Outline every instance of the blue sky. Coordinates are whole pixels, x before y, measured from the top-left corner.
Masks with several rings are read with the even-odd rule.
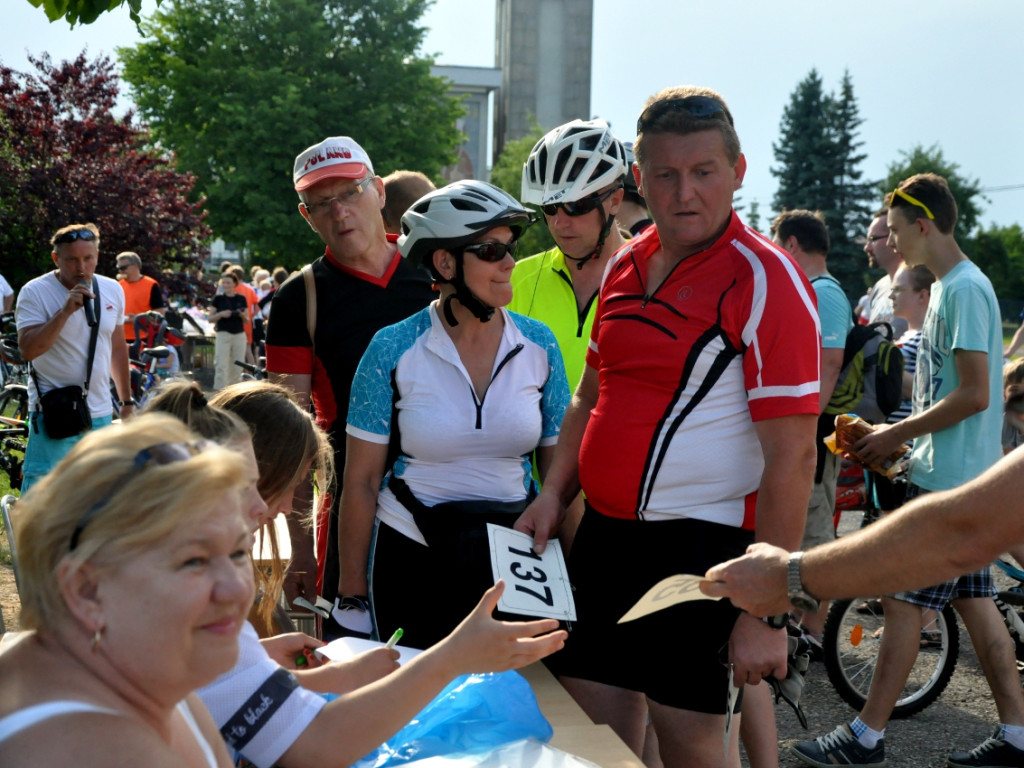
[[[837,89],[844,70],[850,70],[864,123],[859,134],[868,157],[863,166],[867,179],[883,178],[888,165],[916,144],[940,144],[947,158],[958,163],[962,174],[979,179],[984,188],[1018,187],[988,192],[982,215],[983,224],[1024,223],[1024,60],[1020,55],[1019,33],[1024,27],[1024,4],[1016,0],[933,0],[925,5],[899,1],[864,0],[855,4],[790,0],[778,3],[741,0],[701,3],[690,0],[595,0],[591,116],[605,117],[623,140],[633,138],[636,118],[647,95],[672,84],[693,83],[716,88],[730,104],[749,164],[743,201],[759,200],[763,216],[769,214],[776,183],[770,172],[782,112],[794,87],[814,66],[828,89]],[[139,40],[124,10],[105,15],[93,25],[68,30],[66,22],[48,23],[43,12],[23,0],[2,0],[7,32],[0,41],[0,61],[16,70],[28,69],[25,52],[49,51],[56,60],[74,57],[84,46],[92,56]],[[438,0],[423,21],[429,30],[423,49],[442,64],[492,66],[494,58],[494,9],[491,0]],[[143,0],[143,12],[154,7],[153,0]]]

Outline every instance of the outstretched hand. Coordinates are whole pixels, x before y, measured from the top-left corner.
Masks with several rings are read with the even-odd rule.
[[[444,654],[451,667],[453,677],[462,674],[505,671],[526,666],[562,648],[567,637],[565,630],[557,630],[558,622],[553,619],[518,622],[497,621],[492,615],[504,589],[504,582],[499,580],[494,587],[488,589],[472,612],[438,646],[438,651]]]
[[[747,548],[747,554],[708,569],[699,587],[706,596],[728,598],[734,605],[758,617],[781,614],[789,611],[791,607],[788,598],[787,574],[789,553],[782,549],[765,543],[756,543]]]

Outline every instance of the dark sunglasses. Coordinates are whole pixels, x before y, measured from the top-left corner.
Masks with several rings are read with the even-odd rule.
[[[680,98],[674,98],[657,101],[646,108],[641,114],[637,122],[637,134],[641,134],[667,113],[672,112],[683,112],[691,117],[699,119],[715,119],[721,114],[731,127],[734,122],[721,103],[711,97],[696,95]]]
[[[620,187],[616,186],[602,193],[596,193],[576,201],[543,205],[542,204],[541,209],[546,216],[554,216],[558,213],[559,209],[563,209],[569,217],[575,217],[584,215],[598,208],[615,191]]]
[[[86,229],[77,229],[61,234],[54,239],[54,244],[67,244],[75,242],[76,240],[93,241],[96,239],[96,235],[92,230]]]
[[[486,242],[470,244],[462,249],[463,253],[470,253],[480,260],[489,263],[495,263],[500,261],[504,258],[506,254],[511,254],[514,258],[518,243],[518,239],[513,239],[510,243],[494,242]]]
[[[69,551],[74,551],[77,547],[83,530],[100,509],[108,503],[114,491],[119,488],[133,474],[151,465],[165,465],[186,460],[200,453],[210,445],[206,440],[195,443],[165,443],[157,444],[141,450],[135,456],[131,473],[119,479],[103,497],[90,507],[75,527],[71,537]]]

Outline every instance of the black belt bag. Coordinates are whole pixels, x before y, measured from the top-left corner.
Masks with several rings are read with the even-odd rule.
[[[81,386],[73,385],[51,390],[40,396],[39,405],[43,415],[45,431],[48,437],[55,440],[76,436],[92,428],[92,420],[87,404],[86,393]]]
[[[474,500],[446,502],[428,507],[417,499],[404,481],[391,475],[388,485],[397,499],[412,515],[417,526],[430,547],[453,558],[452,562],[472,563],[484,558],[488,563],[490,558],[486,524],[491,523],[510,529],[532,500],[532,496],[516,502],[503,502],[484,500]]]

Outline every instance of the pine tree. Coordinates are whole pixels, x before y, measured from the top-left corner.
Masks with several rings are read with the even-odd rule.
[[[861,181],[860,165],[867,155],[858,152],[863,143],[857,139],[858,129],[863,121],[860,117],[849,72],[844,74],[839,95],[825,93],[820,75],[813,68],[806,78],[797,85],[784,112],[780,127],[780,141],[772,146],[779,165],[771,171],[779,180],[779,187],[773,199],[776,211],[799,208],[823,212],[832,244],[829,256],[829,271],[840,281],[850,298],[857,298],[873,280],[867,273],[865,257],[857,241],[868,225],[874,191],[872,186]]]

